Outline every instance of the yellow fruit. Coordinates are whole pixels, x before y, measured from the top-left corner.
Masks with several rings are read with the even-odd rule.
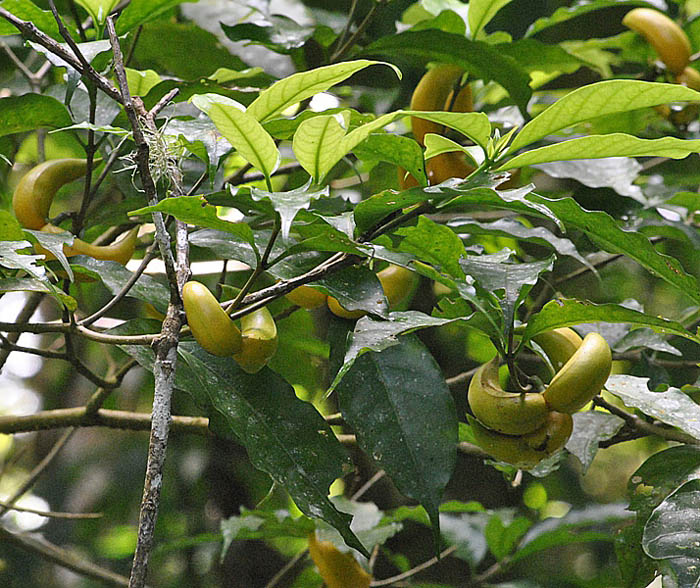
[[[697,91],[700,91],[700,72],[693,68],[688,65],[676,78],[676,82]]]
[[[135,227],[124,234],[116,241],[109,245],[93,245],[75,237],[72,245],[63,245],[63,253],[68,257],[79,255],[87,255],[96,259],[110,261],[116,261],[124,266],[130,260],[134,253],[137,241],[138,227]],[[41,228],[41,231],[54,234],[65,233],[64,229],[48,223]],[[56,259],[54,255],[39,244],[34,247],[37,253],[45,255],[46,260]]]
[[[362,310],[356,310],[350,311],[341,306],[337,299],[331,296],[327,296],[327,304],[330,311],[335,315],[341,318],[348,319],[356,319],[366,315],[366,311]]]
[[[593,332],[586,335],[577,351],[556,374],[543,393],[544,398],[548,406],[554,411],[572,413],[579,410],[589,402],[598,394],[610,375],[612,364],[611,348],[600,334]]]
[[[635,8],[627,13],[622,21],[624,25],[642,35],[654,48],[660,59],[673,74],[680,74],[687,67],[692,51],[691,46],[687,36],[678,24],[661,12],[650,8]]]
[[[80,177],[84,176],[87,170],[87,161],[83,159],[70,158],[50,160],[33,167],[18,183],[13,196],[13,208],[16,216],[22,226],[29,229],[39,230],[46,224],[51,204],[56,193],[60,187]]]
[[[273,317],[265,306],[242,317],[241,322],[241,348],[239,352],[233,354],[233,358],[246,373],[255,373],[264,367],[274,355],[277,349],[278,341],[277,328]]]
[[[377,273],[377,276],[381,284],[390,308],[394,307],[404,301],[407,296],[412,293],[414,287],[417,283],[418,279],[415,273],[407,269],[397,265],[391,265]]]
[[[484,364],[478,369],[472,378],[468,392],[468,399],[469,405],[475,417],[485,426],[494,431],[508,435],[520,435],[533,432],[545,423],[549,410],[542,394],[536,393],[516,393],[504,391],[501,387],[499,381],[499,361],[497,357],[493,360]]]
[[[287,294],[286,297],[290,302],[306,309],[311,309],[316,308],[324,304],[326,300],[326,294],[312,287],[305,285],[303,285],[296,288]]]
[[[461,76],[463,71],[459,66],[440,64],[427,71],[417,85],[413,93],[410,106],[411,110],[432,111],[439,111],[444,110],[446,101],[455,83]],[[415,117],[411,117],[411,124],[414,137],[423,146],[425,134],[432,133],[442,134],[443,129],[442,125]]]
[[[327,588],[369,588],[372,577],[364,570],[350,553],[341,553],[331,542],[319,542],[314,532],[308,535],[309,545],[309,553],[317,568]]]
[[[534,467],[543,459],[551,455],[564,446],[572,431],[573,423],[570,415],[562,415],[558,413],[550,412],[544,424],[534,432],[527,435],[519,436],[507,435],[495,432],[485,427],[473,418],[468,418],[476,443],[492,457],[520,468],[528,469]]]
[[[241,333],[239,329],[222,308],[216,298],[205,285],[195,281],[189,281],[183,286],[182,297],[188,323],[192,333],[196,340],[205,350],[214,355],[221,356],[228,356],[241,350],[242,340]]]
[[[571,358],[580,346],[583,340],[577,333],[568,327],[564,327],[541,333],[532,338],[543,350],[549,359],[556,372]]]

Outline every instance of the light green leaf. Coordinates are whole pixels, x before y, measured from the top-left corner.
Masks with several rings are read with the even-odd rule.
[[[310,175],[316,183],[320,183],[325,174],[348,152],[342,152],[342,142],[345,136],[348,119],[348,113],[341,114],[320,116],[305,120],[299,127],[294,135],[293,142],[293,149],[299,163]]]
[[[700,439],[700,407],[687,395],[676,388],[671,387],[666,392],[652,392],[647,388],[648,379],[629,375],[612,375],[608,380],[605,387],[611,393],[619,398],[625,405],[638,409],[645,414],[671,426],[675,427],[697,439]]]
[[[484,160],[485,156],[483,150],[478,146],[463,146],[447,137],[433,133],[427,133],[424,138],[426,148],[424,156],[426,160],[444,153],[458,151],[464,153],[477,168]]]
[[[92,17],[94,21],[100,25],[104,24],[108,15],[115,7],[119,2],[119,0],[76,0],[76,2],[85,8]]]
[[[501,8],[509,3],[512,0],[470,0],[468,10],[468,20],[471,37],[476,40],[482,39],[486,36],[484,28]]]
[[[141,71],[130,68],[126,68],[126,72],[127,82],[130,92],[134,96],[144,96],[155,86],[162,80],[158,73],[151,69]]]
[[[603,115],[618,113],[678,101],[700,101],[700,93],[680,85],[632,80],[607,80],[582,87],[568,94],[550,106],[524,126],[516,136],[508,151],[509,154],[554,132]]]
[[[121,13],[115,25],[117,34],[121,36],[138,26],[154,19],[161,14],[175,6],[185,2],[196,2],[199,0],[131,0],[126,7]]]
[[[700,139],[685,140],[672,137],[667,137],[656,139],[643,139],[623,133],[614,133],[605,135],[593,135],[569,140],[524,152],[500,166],[497,171],[523,167],[529,165],[548,162],[578,159],[598,159],[610,157],[643,157],[648,156],[667,157],[675,159],[681,159],[692,153],[700,152]]]
[[[280,153],[273,139],[256,119],[248,113],[242,105],[230,99],[223,100],[222,96],[211,94],[197,95],[192,98],[193,104],[208,115],[222,134],[246,161],[263,173],[266,177],[270,177],[280,163]]]
[[[262,92],[249,106],[248,113],[260,122],[266,121],[289,107],[318,93],[323,92],[346,79],[355,73],[371,65],[383,64],[392,68],[401,79],[401,72],[396,66],[383,62],[371,60],[355,60],[322,67],[292,75],[277,82]]]
[[[457,131],[470,139],[485,150],[488,145],[491,133],[491,124],[486,114],[482,113],[474,113],[442,112],[438,111],[434,112],[414,111],[406,110],[402,114],[414,116],[437,123]]]
[[[0,98],[0,136],[16,133],[30,131],[45,127],[53,128],[64,127],[72,123],[72,119],[66,107],[53,97],[29,93],[19,96]]]

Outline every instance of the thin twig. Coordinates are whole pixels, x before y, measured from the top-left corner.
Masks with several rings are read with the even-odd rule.
[[[71,437],[76,430],[71,427],[68,431],[64,432],[49,452],[33,469],[27,478],[10,496],[5,499],[4,504],[0,506],[0,516],[7,512],[8,509],[12,507],[17,500],[33,487],[35,482],[52,462]]]
[[[611,413],[625,420],[626,424],[634,429],[646,435],[654,435],[672,441],[693,445],[700,445],[700,440],[697,439],[685,433],[672,429],[653,424],[608,402],[598,395],[593,400],[594,404],[606,409]]]
[[[109,570],[96,565],[84,559],[74,552],[57,546],[38,536],[21,533],[15,534],[0,526],[0,542],[6,545],[11,545],[38,555],[43,558],[83,576],[97,580],[110,586],[124,587],[128,585],[128,579]]]
[[[264,588],[274,588],[278,583],[299,561],[305,557],[308,552],[308,549],[304,549],[298,553],[283,566],[270,580],[265,586]]]
[[[383,470],[379,470],[368,480],[352,495],[351,500],[356,502],[360,498],[377,482],[383,478],[387,473]]]
[[[93,414],[88,412],[85,407],[48,410],[30,415],[14,416],[0,416],[0,433],[6,434],[32,432],[70,427],[104,427],[116,429],[139,431],[147,431],[151,429],[152,414],[146,413],[139,413],[116,410],[100,409]],[[173,432],[194,434],[202,436],[210,436],[209,421],[206,417],[177,416],[173,414],[171,426]]]
[[[100,518],[104,516],[102,513],[73,513],[54,511],[47,511],[18,506],[14,504],[10,504],[5,501],[0,501],[0,507],[2,507],[9,511],[25,512],[38,515],[46,518],[67,519],[77,520],[82,519],[93,519]]]
[[[387,586],[411,577],[428,568],[438,563],[442,559],[450,555],[457,550],[457,545],[453,545],[441,551],[439,557],[435,556],[419,565],[403,573],[381,580],[375,580],[370,583],[371,587]]]

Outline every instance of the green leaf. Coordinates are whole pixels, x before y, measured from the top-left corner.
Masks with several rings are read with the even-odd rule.
[[[664,564],[670,566],[674,573],[679,586],[688,587],[697,587],[700,583],[700,480],[691,480],[670,495],[653,511],[644,528],[642,546],[647,555],[656,560],[664,560]]]
[[[465,274],[472,276],[480,287],[491,297],[495,297],[503,312],[505,326],[509,328],[513,323],[515,316],[515,312],[518,306],[537,282],[541,274],[552,269],[554,261],[553,257],[540,261],[528,263],[505,263],[492,260],[490,256],[469,256],[460,260],[460,265]]]
[[[486,525],[490,516],[483,512],[472,513],[468,512],[458,516],[440,515],[441,534],[449,544],[457,546],[457,550],[454,553],[455,557],[466,561],[473,570],[486,556],[488,549],[484,534]]]
[[[572,257],[590,269],[595,270],[588,260],[579,253],[572,241],[557,236],[547,228],[541,226],[531,227],[524,226],[516,219],[503,218],[489,223],[482,223],[474,220],[470,217],[452,219],[446,224],[457,232],[463,232],[473,235],[483,234],[510,237],[524,241],[537,243],[555,249],[558,257],[565,256]]]
[[[107,40],[98,40],[79,43],[77,45],[86,60],[90,63],[94,60],[97,55],[111,50],[111,43]],[[28,43],[34,50],[43,55],[56,67],[66,67],[73,69],[68,63],[52,51],[40,44],[29,40]],[[66,43],[60,43],[61,47],[68,53],[72,55],[74,50]]]
[[[141,71],[130,68],[125,68],[129,90],[132,96],[144,96],[155,86],[161,81],[159,74],[153,70],[147,70]]]
[[[481,39],[486,36],[484,28],[502,7],[510,3],[511,0],[471,0],[468,9],[468,21],[471,37],[476,40]]]
[[[700,93],[680,85],[632,80],[607,80],[585,86],[571,92],[547,108],[525,125],[515,137],[507,153],[511,154],[519,149],[555,132],[603,115],[618,113],[675,101],[700,101]]]
[[[107,17],[120,1],[118,0],[76,0],[76,2],[85,8],[91,16],[94,22],[100,25],[103,25]]]
[[[509,43],[501,43],[495,46],[498,51],[512,58],[527,72],[532,75],[536,72],[547,74],[549,78],[555,74],[569,74],[573,73],[583,66],[589,65],[587,62],[564,50],[561,46],[543,43],[534,39],[522,39]]]
[[[0,136],[35,130],[39,128],[57,128],[69,126],[73,121],[66,107],[57,100],[49,96],[29,93],[23,95],[0,98]]]
[[[81,255],[71,258],[71,264],[93,272],[113,295],[118,294],[132,277],[132,273],[122,265],[113,261],[98,260],[88,256]],[[169,288],[163,282],[143,273],[130,288],[127,296],[153,305],[159,312],[166,313],[170,296]]]
[[[434,266],[440,271],[445,272],[456,278],[463,279],[465,274],[458,261],[467,254],[463,242],[452,230],[431,220],[424,216],[420,216],[416,226],[400,228],[395,233],[403,237],[398,250],[415,255],[417,258]]]
[[[505,202],[501,199],[516,191],[501,192],[480,188],[470,190],[466,190],[464,194],[450,203],[456,205],[470,203],[509,209],[528,214],[535,212],[530,206],[540,207],[535,211],[542,214],[542,208],[546,208],[568,228],[575,228],[583,232],[602,248],[609,252],[622,254],[637,262],[654,275],[664,280],[686,294],[696,302],[700,302],[700,289],[696,279],[685,272],[679,262],[674,258],[659,253],[645,236],[637,232],[623,230],[611,216],[604,212],[584,210],[573,198],[564,198],[557,200],[551,200],[529,192],[521,199]],[[443,187],[444,192],[451,190]]]
[[[39,231],[26,229],[26,232],[32,235],[39,243],[43,247],[51,253],[56,258],[68,275],[69,281],[74,281],[74,275],[63,249],[64,245],[72,245],[75,237],[70,232],[66,231],[59,233],[50,233]]]
[[[685,140],[672,137],[667,137],[656,139],[643,139],[623,133],[614,133],[603,135],[594,135],[566,140],[555,144],[527,151],[509,160],[498,167],[496,171],[501,171],[546,162],[580,159],[598,159],[612,157],[643,157],[654,156],[678,159],[684,158],[692,153],[700,152],[700,139]]]
[[[427,160],[447,152],[459,152],[464,153],[475,167],[483,163],[485,157],[484,152],[479,146],[463,146],[449,138],[435,133],[427,133],[424,138],[426,150],[424,155]]]
[[[427,349],[414,337],[408,337],[399,345],[378,352],[369,352],[358,358],[351,370],[345,375],[337,389],[339,405],[344,418],[356,433],[359,445],[379,467],[385,470],[402,493],[419,501],[429,514],[435,533],[439,532],[438,508],[443,491],[451,477],[456,460],[457,424],[454,402],[440,370]]]
[[[488,81],[493,80],[505,88],[522,113],[526,115],[528,102],[531,96],[529,85],[530,79],[526,72],[511,58],[502,54],[494,47],[484,42],[467,40],[464,36],[433,29],[420,31],[407,31],[397,34],[385,36],[364,48],[363,53],[367,55],[377,55],[416,61],[423,63],[433,61],[460,66],[474,78]]]
[[[491,133],[491,124],[486,114],[473,112],[469,113],[430,111],[420,111],[407,110],[403,111],[397,111],[397,113],[414,116],[437,123],[459,132],[470,139],[485,151],[488,147]]]
[[[245,446],[252,464],[257,468],[268,473],[273,480],[285,488],[301,511],[309,516],[323,519],[339,531],[348,545],[368,556],[367,552],[348,526],[352,517],[338,511],[328,497],[328,488],[335,479],[346,474],[352,467],[346,452],[322,417],[311,404],[298,399],[291,386],[267,367],[253,375],[243,372],[230,357],[217,357],[209,354],[194,342],[181,342],[178,347],[178,360],[175,387],[186,392],[207,412],[212,432],[225,438],[236,440]],[[152,369],[153,351],[136,346],[123,346],[123,349],[148,369]]]
[[[632,517],[623,504],[613,504],[603,505],[592,505],[583,509],[571,511],[561,518],[550,518],[533,525],[522,541],[520,547],[512,556],[510,564],[553,547],[570,545],[576,543],[598,541],[612,541],[614,538],[613,527]]]
[[[554,11],[551,15],[539,18],[533,23],[529,27],[526,32],[527,37],[533,36],[546,29],[560,24],[588,13],[608,8],[617,8],[623,5],[627,5],[631,7],[638,6],[649,6],[649,2],[643,1],[607,0],[595,0],[594,2],[586,3],[576,3],[572,6],[563,6]],[[577,27],[573,26],[569,26],[567,32],[577,34]]]
[[[311,183],[310,179],[305,185],[293,190],[285,192],[270,192],[253,187],[252,186],[251,193],[252,198],[257,201],[264,199],[269,199],[273,207],[278,213],[280,217],[282,238],[286,240],[288,238],[291,225],[297,213],[301,210],[305,210],[309,208],[311,201],[329,195],[329,187],[327,186],[318,190],[309,190]]]
[[[142,25],[156,18],[160,15],[174,7],[184,2],[196,2],[199,0],[131,0],[124,10],[121,13],[115,24],[116,31],[119,36],[123,35],[140,25]]]
[[[259,121],[264,122],[283,111],[287,108],[318,93],[323,92],[346,79],[355,73],[369,66],[382,64],[391,67],[400,79],[401,75],[400,70],[391,64],[369,60],[355,60],[317,68],[304,72],[297,73],[280,80],[261,92],[248,108],[248,113]]]
[[[252,44],[262,45],[278,53],[285,54],[290,54],[293,50],[301,47],[314,35],[315,29],[310,26],[303,26],[285,15],[275,14],[268,14],[263,16],[255,23],[248,22],[237,24],[232,26],[221,23],[221,27],[228,38],[233,42],[248,41]]]
[[[346,132],[348,113],[343,113],[335,115],[324,115],[308,119],[301,123],[294,135],[293,142],[294,153],[299,163],[309,174],[316,183],[320,183],[328,172],[347,152],[342,149]]]
[[[611,375],[606,384],[606,389],[617,397],[628,406],[639,409],[643,413],[671,426],[675,427],[697,439],[700,439],[700,407],[687,395],[676,388],[670,387],[666,392],[650,392],[647,386],[649,379],[627,375]]]
[[[31,243],[25,240],[17,240],[15,241],[0,241],[0,266],[9,269],[19,269],[24,271],[36,278],[41,280],[45,278],[45,267],[37,265],[36,261],[44,259],[42,255],[36,255],[19,252],[22,250],[32,248]]]
[[[352,366],[357,358],[362,354],[368,351],[380,352],[392,346],[400,344],[402,340],[397,337],[400,335],[410,333],[420,329],[445,325],[460,319],[461,318],[444,318],[432,317],[418,311],[389,312],[389,320],[377,320],[368,316],[359,319],[349,341],[349,346],[345,354],[342,365],[329,389],[329,393],[334,390],[342,378]]]
[[[403,168],[422,185],[427,185],[427,178],[425,172],[423,154],[419,144],[414,139],[398,135],[379,133],[373,133],[354,148],[354,153],[359,159],[367,161],[384,161]]]
[[[511,554],[518,542],[528,530],[532,524],[530,520],[524,517],[517,517],[510,522],[506,523],[496,514],[489,519],[485,529],[485,537],[491,552],[497,560],[501,560]]]
[[[337,299],[343,308],[349,311],[361,310],[381,316],[387,316],[388,306],[380,282],[374,273],[365,266],[353,266],[325,276],[313,283],[318,288]]]
[[[131,215],[143,215],[155,212],[169,214],[184,222],[233,234],[241,238],[254,247],[254,239],[252,231],[245,222],[231,222],[220,219],[216,213],[216,207],[208,204],[204,199],[198,196],[181,196],[162,199],[157,205],[145,207],[128,213]]]
[[[246,161],[269,178],[278,166],[281,158],[279,151],[272,137],[252,115],[247,112],[244,106],[233,100],[217,94],[194,95],[191,100],[193,104],[208,115],[222,134]]]
[[[58,26],[52,13],[48,10],[42,10],[34,3],[30,0],[3,0],[2,7],[20,19],[30,22],[40,30],[56,40],[62,41],[63,39],[58,29]],[[19,34],[19,31],[5,19],[0,19],[0,36],[15,35]],[[75,31],[69,25],[69,31],[75,34]]]
[[[586,473],[599,449],[599,442],[608,440],[613,438],[625,424],[624,420],[614,415],[601,411],[592,410],[583,412],[578,412],[573,415],[574,426],[573,431],[565,447],[568,452],[576,456],[582,465],[582,474]]]
[[[700,337],[691,333],[678,322],[645,314],[638,311],[614,304],[595,304],[572,299],[557,299],[549,302],[533,317],[529,320],[523,335],[523,341],[528,341],[536,334],[556,328],[591,322],[626,323],[648,327],[655,331],[663,334],[680,336],[700,344]]]

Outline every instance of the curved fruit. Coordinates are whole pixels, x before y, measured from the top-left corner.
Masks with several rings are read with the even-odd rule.
[[[292,303],[306,309],[311,309],[319,307],[325,303],[327,296],[326,294],[310,286],[303,285],[298,287],[286,294],[286,298]]]
[[[241,350],[242,339],[240,330],[222,308],[216,298],[205,285],[195,281],[189,281],[183,286],[182,295],[187,320],[193,335],[202,348],[214,355],[221,356],[228,356]]]
[[[561,413],[550,412],[545,423],[535,432],[522,436],[505,435],[486,428],[475,419],[469,417],[469,423],[477,444],[485,451],[495,459],[526,469],[534,467],[543,459],[551,455],[564,446],[572,431],[573,421],[570,415],[561,415]]]
[[[447,111],[468,113],[473,111],[473,101],[471,87],[467,84],[460,89],[456,97],[454,97],[454,90],[450,91],[446,99],[443,110]]]
[[[573,430],[573,419],[570,414],[553,411],[549,411],[545,424],[534,432],[524,435],[521,437],[529,447],[538,451],[543,451],[546,455],[550,455],[565,445]]]
[[[700,73],[699,71],[689,66],[684,68],[682,72],[676,77],[676,82],[697,91],[700,91]]]
[[[240,351],[233,355],[234,359],[246,373],[255,373],[264,367],[274,355],[277,349],[278,341],[277,328],[273,317],[265,306],[242,317],[241,322],[241,330],[242,338]]]
[[[327,296],[327,304],[330,311],[335,315],[341,318],[348,319],[356,319],[366,315],[368,313],[363,310],[354,310],[350,311],[341,306],[337,299],[331,296]]]
[[[624,25],[640,34],[653,46],[659,57],[673,74],[680,74],[688,64],[692,50],[687,36],[678,24],[661,12],[650,8],[635,8],[627,13],[622,21]]]
[[[466,157],[462,152],[456,151],[451,151],[438,155],[429,159],[426,164],[426,170],[430,185],[436,185],[452,178],[465,178],[473,172],[475,168],[467,162]]]
[[[455,83],[464,72],[459,66],[441,64],[434,67],[425,73],[417,85],[413,93],[410,106],[411,110],[434,111],[440,111],[444,109],[447,98],[452,90]],[[424,138],[427,133],[441,134],[443,129],[442,125],[416,117],[411,117],[412,132],[415,138],[420,144],[424,146]]]
[[[556,372],[558,372],[563,366],[574,354],[580,346],[583,340],[577,333],[568,327],[564,327],[544,332],[534,336],[532,339],[541,347],[549,359]]]
[[[54,197],[59,188],[65,184],[85,175],[87,168],[87,160],[73,158],[49,160],[36,166],[23,176],[17,185],[13,197],[13,208],[16,216],[22,226],[29,229],[40,230],[46,223],[50,207]]]
[[[490,429],[508,435],[521,435],[535,431],[545,423],[549,410],[542,394],[536,393],[515,393],[503,391],[499,383],[499,362],[497,357],[493,360],[484,364],[477,370],[471,380],[468,392],[468,402],[475,417],[484,425]]]
[[[369,588],[372,577],[364,570],[350,553],[342,553],[330,542],[322,542],[317,540],[315,532],[308,535],[309,547],[309,554],[317,567],[322,578],[328,588]]]
[[[415,273],[407,269],[397,265],[391,265],[377,273],[377,276],[381,284],[390,308],[395,306],[402,302],[413,290],[418,280]]]
[[[577,351],[556,374],[543,393],[544,398],[548,406],[554,411],[572,413],[582,408],[598,394],[611,373],[612,359],[610,347],[600,334],[593,332],[586,335]]]
[[[87,255],[96,259],[110,261],[115,261],[125,266],[133,255],[137,243],[138,227],[134,228],[123,234],[120,239],[108,245],[93,245],[75,237],[72,245],[63,245],[63,253],[68,257],[79,255]],[[41,229],[42,232],[57,234],[66,232],[62,229],[47,222]],[[54,255],[43,247],[37,244],[35,247],[37,253],[45,255],[46,260],[56,259]]]

